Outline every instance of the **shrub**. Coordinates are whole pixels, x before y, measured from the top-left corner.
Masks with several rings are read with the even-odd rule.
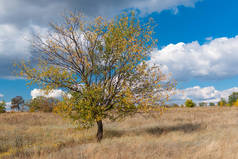
[[[6,103],[3,101],[1,101],[0,104],[0,113],[5,113],[6,111]]]
[[[233,92],[228,98],[228,102],[229,106],[232,106],[238,99],[238,92]]]
[[[187,99],[185,103],[186,108],[187,107],[191,107],[189,108],[194,107],[197,105],[190,99]]]
[[[179,107],[179,105],[175,103],[171,105],[173,106],[171,107]]]
[[[215,103],[211,102],[210,101],[209,106],[215,106]]]
[[[59,101],[60,100],[58,100],[54,98],[49,98],[41,96],[40,96],[38,97],[37,97],[33,99],[29,102],[26,104],[29,108],[29,111],[32,112],[42,111],[43,112],[52,112],[54,108],[55,106],[56,108],[56,106]]]
[[[226,106],[227,104],[226,100],[224,98],[220,98],[222,99],[218,102],[218,106]]]
[[[199,103],[199,106],[207,106],[207,103],[206,102],[203,102]]]
[[[236,102],[233,103],[234,106],[238,107],[238,100],[237,98]]]

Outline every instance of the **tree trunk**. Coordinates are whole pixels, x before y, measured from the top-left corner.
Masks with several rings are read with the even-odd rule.
[[[98,120],[100,121],[97,121],[98,130],[97,131],[97,141],[100,142],[102,140],[103,136],[103,125],[102,120]]]

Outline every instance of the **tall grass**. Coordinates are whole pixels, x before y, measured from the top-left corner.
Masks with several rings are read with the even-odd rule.
[[[132,118],[128,118],[119,122],[105,122],[105,136],[101,143],[97,143],[95,137],[96,129],[92,128],[87,130],[78,130],[68,121],[62,119],[55,114],[47,113],[9,113],[0,115],[0,158],[14,158],[23,159],[27,158],[42,159],[134,159],[154,159],[211,159],[216,158],[227,159],[238,158],[238,108],[201,107],[203,108],[170,108],[161,116],[155,114],[154,116],[136,116]]]

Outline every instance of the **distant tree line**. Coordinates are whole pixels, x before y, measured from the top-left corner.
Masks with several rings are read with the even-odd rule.
[[[219,102],[218,103],[219,106],[238,106],[238,92],[234,92],[229,96],[227,102],[225,98],[221,98]]]
[[[230,96],[229,94],[227,101],[225,98],[221,98],[219,102],[216,103],[212,102],[206,103],[208,102],[201,102],[197,104],[191,99],[187,99],[184,104],[181,104],[181,105],[174,103],[167,106],[170,107],[189,107],[191,108],[197,106],[203,107],[206,106],[237,106],[238,108],[238,92],[233,92]]]
[[[53,112],[57,105],[59,101],[58,99],[51,97],[47,98],[49,97],[39,96],[37,97],[25,102],[25,101],[21,96],[17,96],[11,99],[11,103],[10,107],[11,111],[15,111],[20,112],[18,111],[25,112],[23,111],[36,112]],[[0,113],[5,113],[6,111],[6,106],[7,106],[5,101],[0,101]]]
[[[39,112],[52,112],[57,111],[57,106],[60,101],[61,100],[51,97],[49,97],[39,96],[30,100],[26,102],[24,100],[21,96],[17,96],[13,98],[12,98],[10,107],[12,111],[20,111]],[[208,103],[205,102],[201,102],[197,104],[191,99],[187,99],[184,104],[179,105],[175,103],[172,104],[167,107],[187,107],[191,108],[197,106],[203,107],[204,106],[237,106],[238,108],[238,92],[233,92],[228,98],[228,100],[224,99],[226,98],[221,98],[219,102],[216,104],[212,102]],[[5,113],[6,111],[6,102],[4,101],[0,101],[0,113]]]

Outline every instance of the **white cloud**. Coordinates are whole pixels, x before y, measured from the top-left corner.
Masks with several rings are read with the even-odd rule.
[[[177,7],[180,6],[193,7],[198,0],[129,0],[114,1],[112,0],[100,0],[102,1],[94,0],[87,1],[83,0],[53,0],[49,1],[41,0],[34,1],[30,0],[21,0],[23,1],[15,0],[0,0],[0,69],[0,78],[15,79],[13,72],[16,69],[12,67],[13,64],[22,60],[28,60],[31,55],[30,43],[26,40],[29,40],[32,32],[39,30],[40,33],[45,32],[47,29],[49,22],[57,20],[63,12],[77,9],[87,15],[92,16],[96,16],[100,15],[105,16],[112,16],[117,14],[124,9],[129,8],[137,8],[144,14],[155,12],[160,12],[163,10],[172,9],[175,13],[178,11]]]
[[[6,111],[10,111],[11,109],[11,102],[6,102]]]
[[[238,36],[232,38],[226,38],[226,37],[214,39],[207,43],[201,45],[196,41],[186,44],[182,42],[175,44],[170,44],[162,49],[160,50],[154,50],[151,55],[151,59],[148,63],[155,64],[162,64],[162,69],[166,72],[171,72],[175,79],[180,80],[187,80],[192,78],[209,79],[214,79],[225,78],[234,76],[238,75],[238,61],[237,63],[238,57]]]
[[[3,98],[4,96],[4,95],[0,93],[0,98]]]
[[[37,26],[33,25],[29,26],[29,28],[22,28],[20,29],[10,24],[0,24],[0,78],[3,78],[14,79],[15,77],[13,73],[15,68],[13,66],[14,63],[17,63],[23,60],[29,60],[31,57],[31,50],[30,46],[31,46],[30,42],[29,42],[31,38],[31,32],[38,32],[43,33],[47,32],[45,28],[41,28]]]
[[[24,29],[22,30],[21,30],[17,28],[13,25],[9,24],[4,24],[0,25],[0,55],[3,56],[10,56],[14,55],[16,56],[20,54],[21,52],[21,56],[25,56],[29,55],[29,44],[27,40],[26,41],[27,37],[29,40],[29,31]]]
[[[238,92],[238,87],[234,87],[226,90],[220,91],[215,89],[213,86],[201,88],[200,86],[195,86],[193,87],[184,89],[176,90],[176,95],[171,98],[171,102],[180,104],[185,102],[187,98],[188,99],[191,99],[197,103],[202,102],[208,102],[206,103],[212,102],[217,103],[221,98],[225,98],[227,100],[229,95],[230,95],[234,92]]]
[[[63,97],[63,96],[67,94],[63,91],[59,89],[54,90],[50,91],[47,95],[46,91],[39,89],[35,89],[31,91],[31,95],[33,99],[40,96],[48,97],[59,98]],[[69,94],[68,96],[70,96]]]
[[[205,40],[209,41],[213,40],[213,37],[209,37],[205,38]]]
[[[143,12],[148,13],[157,12],[161,12],[163,10],[169,9],[173,9],[175,14],[178,12],[178,8],[177,7],[179,6],[194,7],[194,4],[201,0],[146,0],[148,1],[140,0],[133,0],[129,2],[129,6],[126,7],[138,8]]]

